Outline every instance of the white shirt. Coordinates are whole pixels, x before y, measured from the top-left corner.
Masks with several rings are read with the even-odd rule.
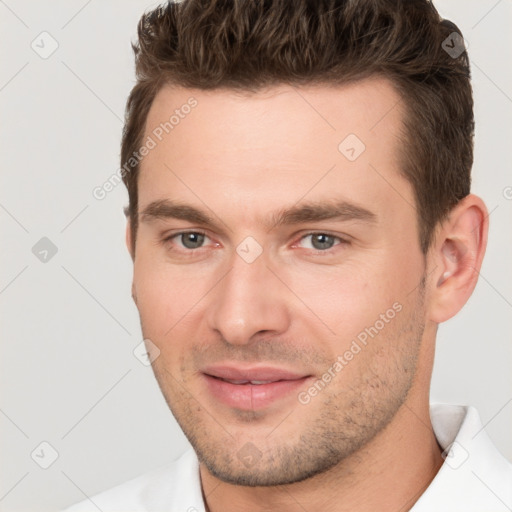
[[[492,443],[483,428],[478,412],[474,407],[442,404],[430,404],[430,414],[434,433],[444,452],[445,461],[430,485],[412,508],[410,512],[512,512],[512,464],[501,455]],[[93,512],[99,509],[103,512],[205,512],[200,482],[198,458],[191,447],[175,462],[147,473],[94,496],[67,509],[63,512]]]

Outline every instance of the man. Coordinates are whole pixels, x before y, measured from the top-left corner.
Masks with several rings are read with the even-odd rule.
[[[167,4],[142,17],[136,49],[137,82],[128,101],[120,164],[129,194],[127,245],[134,262],[133,294],[154,373],[168,405],[193,447],[174,463],[84,501],[68,510],[271,511],[504,511],[512,508],[512,466],[492,445],[474,408],[428,403],[437,326],[458,313],[473,292],[484,255],[488,229],[487,210],[481,199],[469,192],[474,127],[468,59],[458,27],[440,17],[429,0],[274,0],[186,0]]]

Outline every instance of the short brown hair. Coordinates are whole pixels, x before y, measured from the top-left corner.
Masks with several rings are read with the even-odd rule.
[[[122,168],[141,145],[149,110],[156,95],[164,84],[209,90],[222,88],[251,93],[277,84],[302,85],[339,85],[374,76],[388,78],[402,97],[405,109],[404,130],[406,140],[401,152],[401,172],[414,189],[421,249],[427,253],[435,227],[470,190],[470,174],[473,161],[474,116],[468,56],[461,45],[462,37],[455,24],[441,18],[430,0],[184,0],[178,3],[171,1],[143,15],[138,25],[138,44],[132,44],[136,60],[136,83],[127,101],[121,156]],[[122,176],[129,193],[129,205],[126,212],[131,221],[133,251],[135,247],[138,207],[137,180],[140,167],[138,163]]]

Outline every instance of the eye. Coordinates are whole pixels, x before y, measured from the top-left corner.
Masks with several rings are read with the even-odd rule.
[[[198,232],[183,232],[172,235],[165,240],[167,241],[173,241],[177,240],[179,246],[180,244],[183,248],[192,250],[201,248],[205,242],[208,238],[204,233]]]
[[[312,249],[320,251],[325,251],[330,249],[336,245],[338,245],[341,243],[348,243],[339,237],[325,233],[309,233],[301,238],[299,245],[305,248]],[[304,245],[303,241],[310,239],[310,243]],[[337,244],[336,241],[340,242]]]

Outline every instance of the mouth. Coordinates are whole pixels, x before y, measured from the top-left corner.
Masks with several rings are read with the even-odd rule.
[[[268,367],[236,367],[227,365],[206,368],[202,371],[208,392],[213,400],[220,402],[229,407],[245,410],[251,410],[262,409],[276,403],[292,398],[297,399],[298,392],[312,376],[301,374],[284,369]]]
[[[224,381],[224,382],[228,382],[232,384],[241,385],[251,384],[254,385],[260,385],[269,384],[274,382],[278,382],[280,381],[275,381],[269,380],[265,381],[261,380],[233,380],[221,378],[213,376],[210,377],[217,378]]]

